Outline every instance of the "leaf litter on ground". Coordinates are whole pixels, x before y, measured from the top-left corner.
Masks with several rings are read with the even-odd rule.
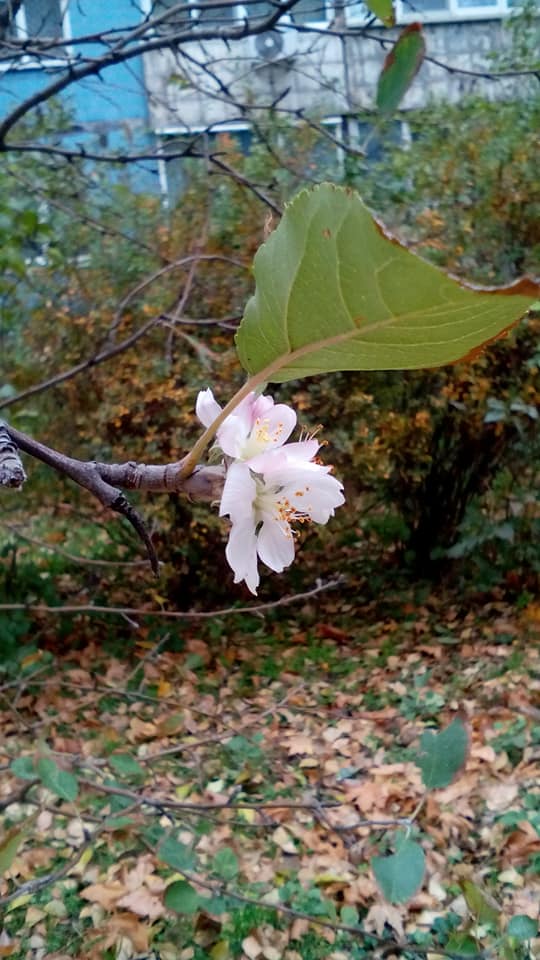
[[[1,687],[0,814],[2,819],[0,901],[4,912],[0,956],[135,957],[151,950],[168,959],[318,956],[339,957],[343,935],[331,926],[340,923],[389,939],[406,936],[419,945],[449,914],[474,928],[478,944],[482,942],[483,923],[503,926],[516,916],[537,920],[540,897],[540,624],[533,607],[520,610],[497,600],[463,613],[452,598],[431,596],[421,607],[404,601],[389,618],[368,610],[359,627],[359,610],[342,611],[337,597],[286,619],[272,618],[252,636],[241,619],[217,637],[208,627],[185,627],[176,651],[159,649],[143,634],[122,660],[95,644],[60,656],[30,675]],[[416,830],[413,855],[425,857],[426,879],[419,890],[407,890],[399,903],[387,903],[376,880],[381,854],[390,854],[397,830]],[[470,744],[465,769],[447,774],[429,762],[432,737],[459,717],[466,722]],[[422,752],[435,788],[426,795],[418,760]],[[364,956],[361,937],[350,956]],[[273,914],[277,905],[299,914]],[[308,953],[315,935],[319,952]],[[233,896],[260,903],[252,907]]]

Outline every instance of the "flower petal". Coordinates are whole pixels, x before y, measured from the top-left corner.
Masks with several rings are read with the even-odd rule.
[[[226,558],[234,573],[234,583],[244,580],[252,593],[256,595],[260,579],[257,566],[257,541],[254,522],[250,517],[238,523],[232,525],[226,550]]]
[[[196,414],[202,424],[206,427],[210,426],[221,412],[222,408],[217,402],[214,397],[211,388],[199,392],[196,403]]]
[[[271,469],[265,469],[262,474],[264,484],[268,492],[275,490],[277,499],[289,502],[295,512],[302,514],[319,523],[326,523],[337,507],[344,503],[343,486],[332,474],[329,466],[286,458],[278,460],[277,453],[273,457],[267,456],[266,465],[271,461]]]
[[[252,476],[249,467],[246,463],[239,461],[232,464],[227,471],[220,506],[220,516],[229,515],[233,523],[250,518],[254,528],[255,527],[254,510],[254,502],[257,490],[255,481]]]
[[[285,404],[274,404],[273,398],[266,396],[258,396],[253,392],[242,400],[231,415],[226,419],[217,432],[218,443],[225,454],[236,459],[251,460],[266,450],[282,446],[290,435],[296,424],[296,412]]]
[[[289,524],[272,519],[265,519],[262,525],[257,538],[257,551],[260,558],[269,568],[276,572],[280,572],[293,562],[295,553],[293,536]]]
[[[250,459],[250,465],[255,472],[266,473],[289,471],[301,469],[306,466],[313,467],[319,466],[310,462],[319,449],[319,444],[314,440],[289,443],[277,448],[268,450]]]
[[[246,421],[245,417],[236,416],[236,412],[227,417],[217,432],[217,440],[219,445],[225,454],[230,457],[242,459],[242,450],[246,442],[249,435],[250,426]]]
[[[342,484],[328,472],[326,468],[320,467],[320,474],[304,476],[304,483],[287,484],[283,489],[281,495],[289,501],[299,513],[303,512],[315,522],[325,524],[334,513],[336,508],[344,503],[345,499],[342,492]]]

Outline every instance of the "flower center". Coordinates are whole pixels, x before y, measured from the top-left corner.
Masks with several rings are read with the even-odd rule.
[[[275,521],[288,527],[295,522],[303,524],[311,520],[310,510],[307,504],[305,509],[299,509],[297,504],[292,503],[283,492],[283,488],[276,484],[270,486],[265,484],[262,479],[256,476],[256,494],[253,506],[257,524],[270,514]],[[295,491],[294,497],[304,497],[310,488],[306,487]]]
[[[247,459],[253,457],[267,449],[270,446],[280,444],[280,438],[283,433],[284,426],[282,422],[278,423],[274,429],[270,432],[268,419],[262,419],[258,417],[255,422],[247,438],[242,450],[242,458]]]

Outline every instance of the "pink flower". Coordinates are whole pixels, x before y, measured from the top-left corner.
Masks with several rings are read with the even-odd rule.
[[[280,572],[292,563],[295,553],[293,524],[311,521],[325,524],[343,502],[342,485],[330,472],[331,468],[312,462],[318,447],[317,441],[309,440],[260,454],[249,462],[237,461],[231,464],[227,472],[219,514],[230,516],[232,525],[225,555],[235,575],[235,583],[244,580],[252,593],[256,594],[259,583],[258,559],[276,572]]]
[[[237,406],[232,414],[227,417],[217,432],[217,442],[225,455],[236,460],[249,461],[260,454],[283,446],[295,427],[297,418],[293,409],[284,404],[274,404],[272,397],[259,395],[252,392]],[[210,388],[200,392],[197,399],[196,410],[197,415],[205,427],[210,426],[221,412],[222,409],[215,399]]]

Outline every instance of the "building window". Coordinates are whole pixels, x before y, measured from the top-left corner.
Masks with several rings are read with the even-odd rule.
[[[470,19],[498,18],[507,15],[515,6],[514,0],[397,0],[396,8],[397,22],[402,23],[411,22],[419,18],[424,22],[464,21]]]
[[[64,18],[61,0],[24,0],[20,8],[13,18],[9,32],[13,36],[22,39],[32,38],[49,39],[58,39],[63,37],[63,22]]]
[[[184,9],[177,10],[174,14],[169,13],[170,9],[178,5],[178,0],[153,0],[149,14],[153,18],[168,15],[162,27],[158,27],[157,29],[164,32],[170,32],[177,29],[181,29],[190,21],[191,17],[189,6],[186,1]]]
[[[288,15],[293,23],[300,24],[315,23],[326,22],[331,16],[331,0],[297,0],[293,8],[289,11]],[[242,10],[243,15],[251,19],[269,16],[275,10],[275,6],[268,0],[261,0],[261,2],[247,4]]]
[[[170,14],[161,26],[156,27],[159,32],[168,33],[183,29],[198,22],[214,26],[227,25],[237,19],[237,8],[233,2],[226,5],[214,5],[213,1],[205,8],[194,6],[185,0],[184,8]],[[178,0],[153,0],[150,13],[153,18],[165,14],[174,7],[178,7]]]
[[[176,133],[170,132],[160,134],[162,156],[173,155],[173,159],[160,161],[160,179],[162,191],[168,202],[175,202],[188,187],[192,173],[200,168],[200,157],[209,156],[213,153],[223,153],[223,159],[227,160],[226,153],[234,153],[249,154],[252,140],[251,128],[245,123],[222,124],[210,129]],[[196,161],[188,157],[175,157],[184,147],[192,146],[199,157]]]
[[[162,26],[157,26],[156,30],[169,33],[175,30],[181,29],[190,23],[196,22],[214,26],[225,25],[243,19],[257,19],[268,16],[275,11],[275,7],[270,0],[260,0],[244,4],[241,0],[237,3],[228,3],[222,6],[218,4],[214,5],[214,0],[208,0],[208,5],[201,8],[185,0],[185,9],[168,16]],[[294,23],[301,24],[326,22],[331,16],[331,0],[298,0],[288,16]],[[178,0],[152,0],[149,16],[154,17],[166,14],[168,10],[178,6]]]

